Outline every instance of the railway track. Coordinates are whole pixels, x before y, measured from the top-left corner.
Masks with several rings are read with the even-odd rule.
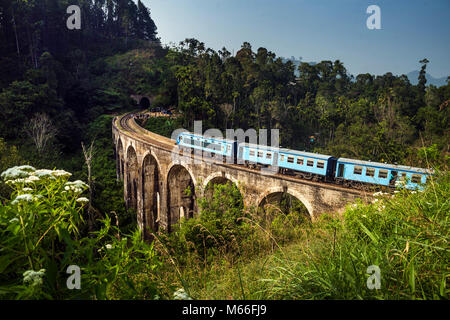
[[[114,124],[125,134],[132,138],[157,147],[158,148],[168,152],[172,152],[176,146],[176,141],[160,135],[156,134],[141,127],[137,124],[134,118],[135,113],[128,113],[124,115],[114,118]],[[314,185],[331,189],[349,192],[366,196],[368,196],[375,191],[373,190],[363,190],[341,186],[327,182],[320,182],[303,179],[298,177],[285,175],[277,173],[272,175],[278,179],[305,184]],[[218,163],[212,159],[202,157],[192,154],[190,159],[195,159],[216,164],[216,165],[240,170],[255,174],[261,174],[259,170],[255,169],[251,169],[241,165],[235,164]]]

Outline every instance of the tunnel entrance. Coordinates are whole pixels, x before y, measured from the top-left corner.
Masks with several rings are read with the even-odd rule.
[[[150,100],[146,97],[142,97],[139,104],[140,105],[142,109],[149,109],[150,107]]]

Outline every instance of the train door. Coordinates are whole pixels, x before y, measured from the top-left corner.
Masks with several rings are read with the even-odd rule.
[[[337,177],[342,178],[344,176],[344,172],[345,166],[343,163],[340,163],[338,166],[338,172]]]

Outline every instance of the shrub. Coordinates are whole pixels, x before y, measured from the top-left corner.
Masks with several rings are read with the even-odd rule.
[[[83,213],[83,208],[89,200],[81,194],[88,188],[83,181],[68,181],[71,174],[62,170],[37,170],[30,166],[18,166],[5,171],[0,175],[13,189],[12,197],[0,209],[0,297],[12,299],[42,299],[91,298],[99,299],[122,298],[154,298],[157,293],[157,283],[151,277],[151,272],[158,268],[159,263],[153,250],[153,246],[143,242],[140,231],[136,231],[126,238],[117,227],[111,227],[109,216],[101,221],[101,228],[93,234],[86,234]],[[78,265],[81,269],[81,290],[69,290],[66,286],[67,275],[66,270],[69,265]],[[143,273],[150,275],[142,278]]]

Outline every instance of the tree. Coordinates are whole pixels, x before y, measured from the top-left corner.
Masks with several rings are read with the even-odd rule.
[[[429,60],[425,58],[419,61],[422,65],[420,72],[419,71],[418,81],[419,79],[417,87],[418,89],[418,93],[421,100],[424,98],[425,94],[425,88],[427,80],[426,79],[426,68],[429,61]]]
[[[29,136],[32,140],[37,150],[39,156],[41,156],[44,150],[45,150],[49,143],[54,137],[56,133],[56,130],[47,114],[43,113],[37,113],[31,120],[28,127],[26,126],[25,130]]]

